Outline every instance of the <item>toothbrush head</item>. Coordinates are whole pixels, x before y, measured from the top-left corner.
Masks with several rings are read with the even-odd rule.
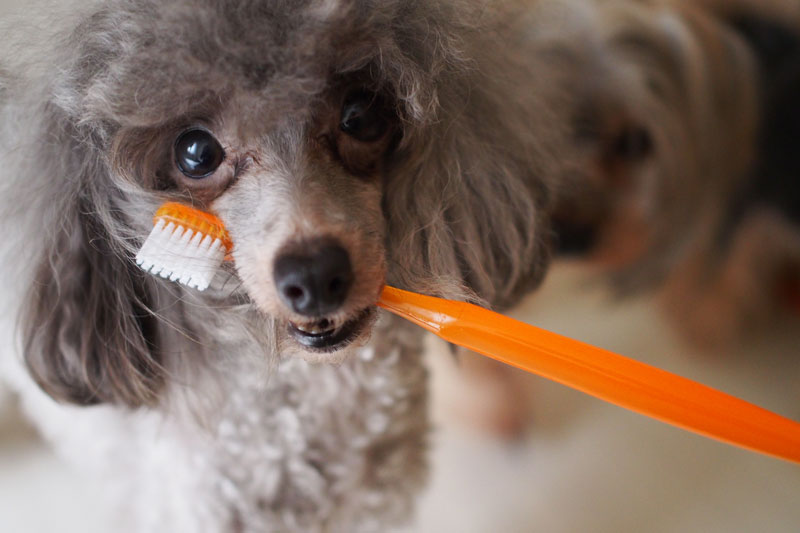
[[[208,288],[215,274],[233,248],[232,242],[221,220],[215,216],[178,203],[169,202],[160,207],[154,217],[154,227],[136,257],[136,263],[145,271],[202,291]]]

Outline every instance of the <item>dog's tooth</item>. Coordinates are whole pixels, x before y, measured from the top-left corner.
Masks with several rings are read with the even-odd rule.
[[[304,333],[311,335],[319,335],[327,333],[335,330],[335,328],[325,327],[318,324],[304,325],[296,324],[292,324],[296,329]]]

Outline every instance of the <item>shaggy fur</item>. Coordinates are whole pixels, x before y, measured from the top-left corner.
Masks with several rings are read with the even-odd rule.
[[[413,496],[425,478],[425,379],[417,330],[376,313],[373,306],[384,282],[422,292],[477,301],[501,308],[511,305],[540,282],[548,259],[548,219],[557,184],[568,180],[571,96],[564,88],[569,66],[532,34],[548,11],[522,16],[517,4],[459,0],[248,0],[111,0],[79,4],[40,27],[57,29],[52,35],[17,24],[14,52],[3,58],[2,225],[15,228],[3,241],[3,280],[15,349],[3,355],[3,363],[43,432],[72,459],[109,477],[132,531],[380,531],[409,517]],[[271,274],[280,250],[319,238],[336,238],[350,255],[356,280],[345,303],[329,320],[339,324],[366,310],[374,317],[353,344],[327,353],[306,350],[287,335],[287,323],[302,320],[278,299]],[[235,266],[225,266],[211,290],[201,294],[140,273],[131,258],[149,231],[156,206],[171,198],[214,211],[223,219],[235,242]],[[176,171],[172,150],[177,135],[191,126],[211,131],[226,150],[226,160],[211,179],[191,181]],[[358,143],[337,128],[343,98],[352,89],[371,92],[389,119],[389,133],[377,143]]]
[[[741,171],[742,179],[730,195],[722,198],[722,216],[668,283],[665,293],[667,308],[692,339],[707,346],[720,346],[754,332],[763,332],[772,322],[785,320],[788,311],[797,316],[797,305],[792,300],[800,283],[800,160],[797,156],[800,139],[800,8],[796,2],[770,2],[763,5],[732,2],[714,7],[713,13],[718,24],[744,44],[753,66],[750,72],[755,93],[754,104],[757,114],[751,143],[752,159]]]
[[[637,2],[608,0],[591,18],[602,27],[601,45],[609,51],[609,65],[587,97],[589,104],[579,118],[578,131],[587,148],[580,185],[558,210],[574,225],[576,210],[585,216],[583,227],[566,229],[578,234],[583,230],[595,233],[590,237],[582,236],[583,241],[602,250],[606,259],[622,269],[616,279],[624,289],[640,288],[662,281],[698,237],[698,228],[707,228],[721,215],[721,199],[730,196],[742,179],[742,171],[752,159],[755,112],[752,62],[740,41],[720,28],[704,10],[678,2]]]
[[[797,186],[798,104],[800,41],[798,5],[791,1],[758,2],[740,1],[698,2],[668,1],[638,2],[609,0],[597,3],[588,19],[599,26],[609,68],[595,77],[597,83],[589,87],[591,104],[580,117],[577,130],[585,145],[575,188],[565,191],[555,215],[562,252],[590,256],[610,272],[622,293],[645,288],[658,290],[670,317],[694,342],[713,348],[753,331],[786,311],[786,289],[800,280],[800,190]]]

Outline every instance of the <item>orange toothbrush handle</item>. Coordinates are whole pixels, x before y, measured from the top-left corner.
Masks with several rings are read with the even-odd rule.
[[[379,302],[380,306],[429,330],[446,340],[502,362],[560,383],[614,404],[699,434],[734,445],[800,464],[800,424],[737,398],[676,375],[602,349],[537,328],[471,304],[439,299],[386,287]]]

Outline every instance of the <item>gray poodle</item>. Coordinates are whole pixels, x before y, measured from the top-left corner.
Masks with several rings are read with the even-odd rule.
[[[72,460],[107,477],[125,526],[141,532],[382,531],[409,518],[415,493],[425,480],[426,379],[418,330],[376,312],[375,303],[383,284],[506,308],[538,285],[548,262],[548,214],[563,168],[569,121],[558,58],[531,36],[542,17],[517,4],[460,0],[108,0],[49,9],[46,23],[12,27],[2,67],[2,186],[4,311],[15,345],[2,364],[43,433]],[[150,276],[138,270],[132,258],[151,228],[154,210],[168,199],[216,212],[235,242],[234,261],[221,269],[211,289],[203,294]]]
[[[786,101],[759,99],[758,49],[776,35],[745,17],[736,32],[693,2],[610,0],[102,0],[40,9],[42,20],[6,27],[0,64],[0,275],[0,338],[8,339],[0,364],[43,433],[69,458],[109,479],[109,494],[119,503],[120,530],[184,532],[373,532],[407,521],[426,472],[426,387],[420,332],[412,326],[375,311],[383,284],[504,309],[537,287],[546,269],[556,230],[561,248],[605,250],[606,262],[619,265],[627,284],[644,285],[666,278],[706,281],[709,277],[682,274],[716,239],[719,220],[731,221],[724,199],[735,195],[757,155],[756,132],[771,133],[768,110],[793,109],[798,79],[793,61],[786,61]],[[209,290],[202,293],[144,274],[133,261],[159,205],[172,199],[218,214],[233,237],[233,261],[222,266]],[[767,190],[796,221],[796,180]],[[799,232],[794,221],[778,249],[783,269],[787,249],[796,276]],[[796,54],[795,33],[787,32],[786,49]]]

